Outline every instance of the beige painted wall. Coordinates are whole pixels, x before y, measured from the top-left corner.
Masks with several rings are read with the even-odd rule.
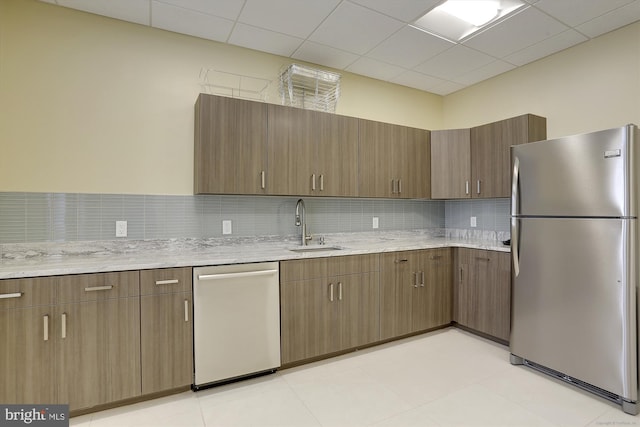
[[[31,0],[0,0],[0,191],[119,193],[148,194],[193,194],[193,105],[201,89],[199,74],[201,67],[214,67],[223,71],[272,79],[276,79],[281,68],[294,61],[285,58],[124,22]],[[442,97],[416,90],[342,72],[342,93],[337,113],[429,129],[442,127]],[[276,96],[268,102],[279,102]]]
[[[630,123],[640,124],[640,22],[638,22],[486,81],[444,97],[444,128],[469,127],[529,112],[547,117],[548,137],[552,138],[624,125]]]

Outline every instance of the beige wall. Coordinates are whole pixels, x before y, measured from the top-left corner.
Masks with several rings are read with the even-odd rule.
[[[547,117],[548,137],[552,138],[624,125],[630,123],[640,124],[640,22],[638,22],[504,74],[444,97],[444,128],[468,127],[528,112]]]
[[[0,191],[71,192],[159,194],[193,194],[193,105],[201,89],[199,75],[201,67],[214,67],[223,71],[272,79],[276,79],[281,68],[291,63],[290,59],[119,21],[31,0],[0,0]],[[343,72],[343,89],[337,113],[424,128],[442,127],[442,97],[427,93]],[[270,102],[278,102],[277,97],[271,97]]]

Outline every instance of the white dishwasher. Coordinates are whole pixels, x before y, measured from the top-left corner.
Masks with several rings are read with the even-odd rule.
[[[280,364],[279,270],[276,262],[204,267],[193,268],[194,340],[194,390],[252,375],[276,371]]]

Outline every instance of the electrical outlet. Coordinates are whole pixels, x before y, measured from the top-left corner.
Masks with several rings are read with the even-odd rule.
[[[230,220],[223,220],[222,223],[222,234],[225,235],[232,234],[232,221]]]
[[[116,237],[127,237],[127,221],[116,221]]]
[[[378,229],[379,227],[379,218],[377,217],[373,217],[372,226],[373,229]]]
[[[473,216],[471,217],[470,218],[470,226],[473,227],[477,227],[477,217]]]

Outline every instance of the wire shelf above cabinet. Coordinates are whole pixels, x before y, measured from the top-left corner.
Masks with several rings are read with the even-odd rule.
[[[335,112],[336,107],[340,94],[340,74],[296,64],[291,64],[282,71],[279,78],[281,100],[283,105],[328,112]]]

